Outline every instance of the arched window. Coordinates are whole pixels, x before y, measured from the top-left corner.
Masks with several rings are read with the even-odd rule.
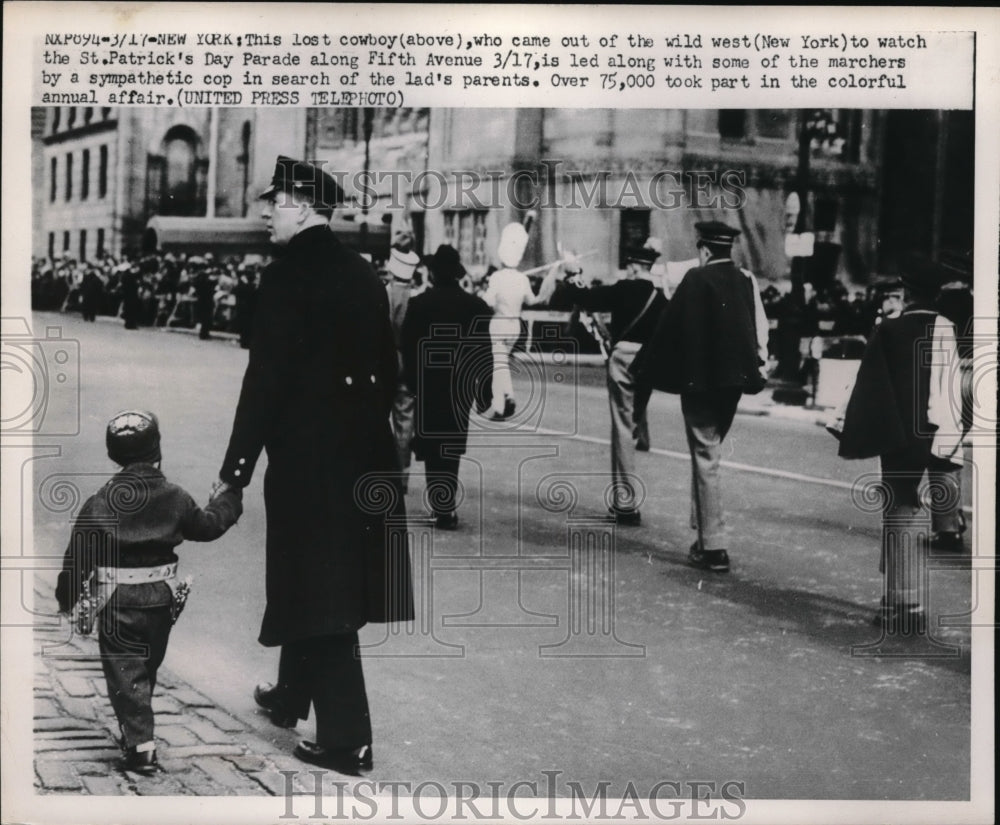
[[[199,158],[200,141],[196,133],[187,126],[175,126],[167,132],[161,145],[161,152],[147,157],[147,211],[151,214],[186,216],[205,215],[205,192],[207,160]]]

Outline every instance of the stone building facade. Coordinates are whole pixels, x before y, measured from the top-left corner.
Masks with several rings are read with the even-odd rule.
[[[85,260],[106,253],[138,252],[147,221],[155,215],[257,219],[256,196],[271,178],[276,155],[300,152],[305,140],[305,116],[301,112],[289,117],[275,109],[205,109],[53,107],[33,111],[37,126],[33,135],[34,209],[33,253],[37,256],[63,255]]]
[[[818,241],[806,275],[817,283],[833,278],[861,285],[875,275],[894,271],[900,252],[916,248],[938,259],[971,253],[973,228],[974,112],[843,110],[816,114],[791,110],[439,109],[152,109],[62,107],[35,111],[35,254],[72,254],[75,258],[137,249],[146,223],[154,214],[256,219],[256,195],[268,182],[278,153],[313,160],[339,176],[356,203],[349,213],[357,223],[411,227],[425,253],[442,243],[454,244],[473,273],[483,273],[493,264],[501,227],[535,207],[540,217],[524,260],[527,267],[556,259],[559,246],[586,254],[586,272],[607,281],[623,266],[623,249],[651,237],[660,239],[666,261],[694,257],[694,222],[715,218],[741,228],[737,257],[766,281],[786,282],[791,268],[784,239],[794,220],[790,198],[805,170],[807,225]],[[815,127],[819,127],[803,148],[804,126]]]

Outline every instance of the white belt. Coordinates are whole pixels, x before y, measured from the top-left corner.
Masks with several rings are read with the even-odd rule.
[[[141,584],[173,580],[176,576],[177,562],[154,567],[126,568],[104,567],[96,567],[98,584],[116,585],[121,584]]]

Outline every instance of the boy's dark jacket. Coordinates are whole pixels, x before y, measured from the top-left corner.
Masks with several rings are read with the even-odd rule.
[[[149,464],[136,463],[123,468],[83,505],[74,524],[57,584],[56,595],[61,612],[68,612],[79,598],[84,581],[90,578],[96,567],[141,568],[168,564],[178,561],[174,550],[183,540],[210,541],[219,537],[236,522],[242,513],[242,496],[239,490],[228,490],[220,494],[203,509],[180,487],[167,481],[161,471]],[[170,600],[170,590],[164,582],[130,587],[118,595],[118,604],[136,607],[166,605]]]

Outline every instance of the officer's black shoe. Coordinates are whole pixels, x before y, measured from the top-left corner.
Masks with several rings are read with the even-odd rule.
[[[961,532],[942,531],[932,535],[930,541],[930,549],[948,552],[959,553],[964,552],[964,546]]]
[[[608,519],[618,525],[625,526],[641,526],[641,514],[639,510],[635,509],[628,510],[612,508],[609,508],[609,514]]]
[[[152,776],[163,771],[158,761],[155,749],[151,750],[138,751],[133,747],[129,747],[124,749],[124,765],[125,769],[145,776]]]
[[[727,551],[723,549],[715,550],[701,550],[696,542],[691,546],[688,556],[688,563],[695,568],[721,573],[730,571],[730,563]]]
[[[455,530],[458,526],[458,517],[456,511],[451,511],[453,512],[438,514],[435,518],[435,525],[438,529],[447,530]]]
[[[516,403],[513,399],[508,397],[505,401],[503,416],[505,419],[513,416],[516,410]]]
[[[298,718],[286,708],[283,695],[280,688],[269,683],[263,683],[254,688],[254,698],[257,705],[266,711],[272,723],[279,727],[286,728],[294,728],[297,724]]]
[[[303,740],[295,747],[294,754],[299,760],[346,775],[359,776],[362,772],[373,769],[373,758],[371,745],[367,745],[357,749],[344,749],[326,748],[308,740]]]

